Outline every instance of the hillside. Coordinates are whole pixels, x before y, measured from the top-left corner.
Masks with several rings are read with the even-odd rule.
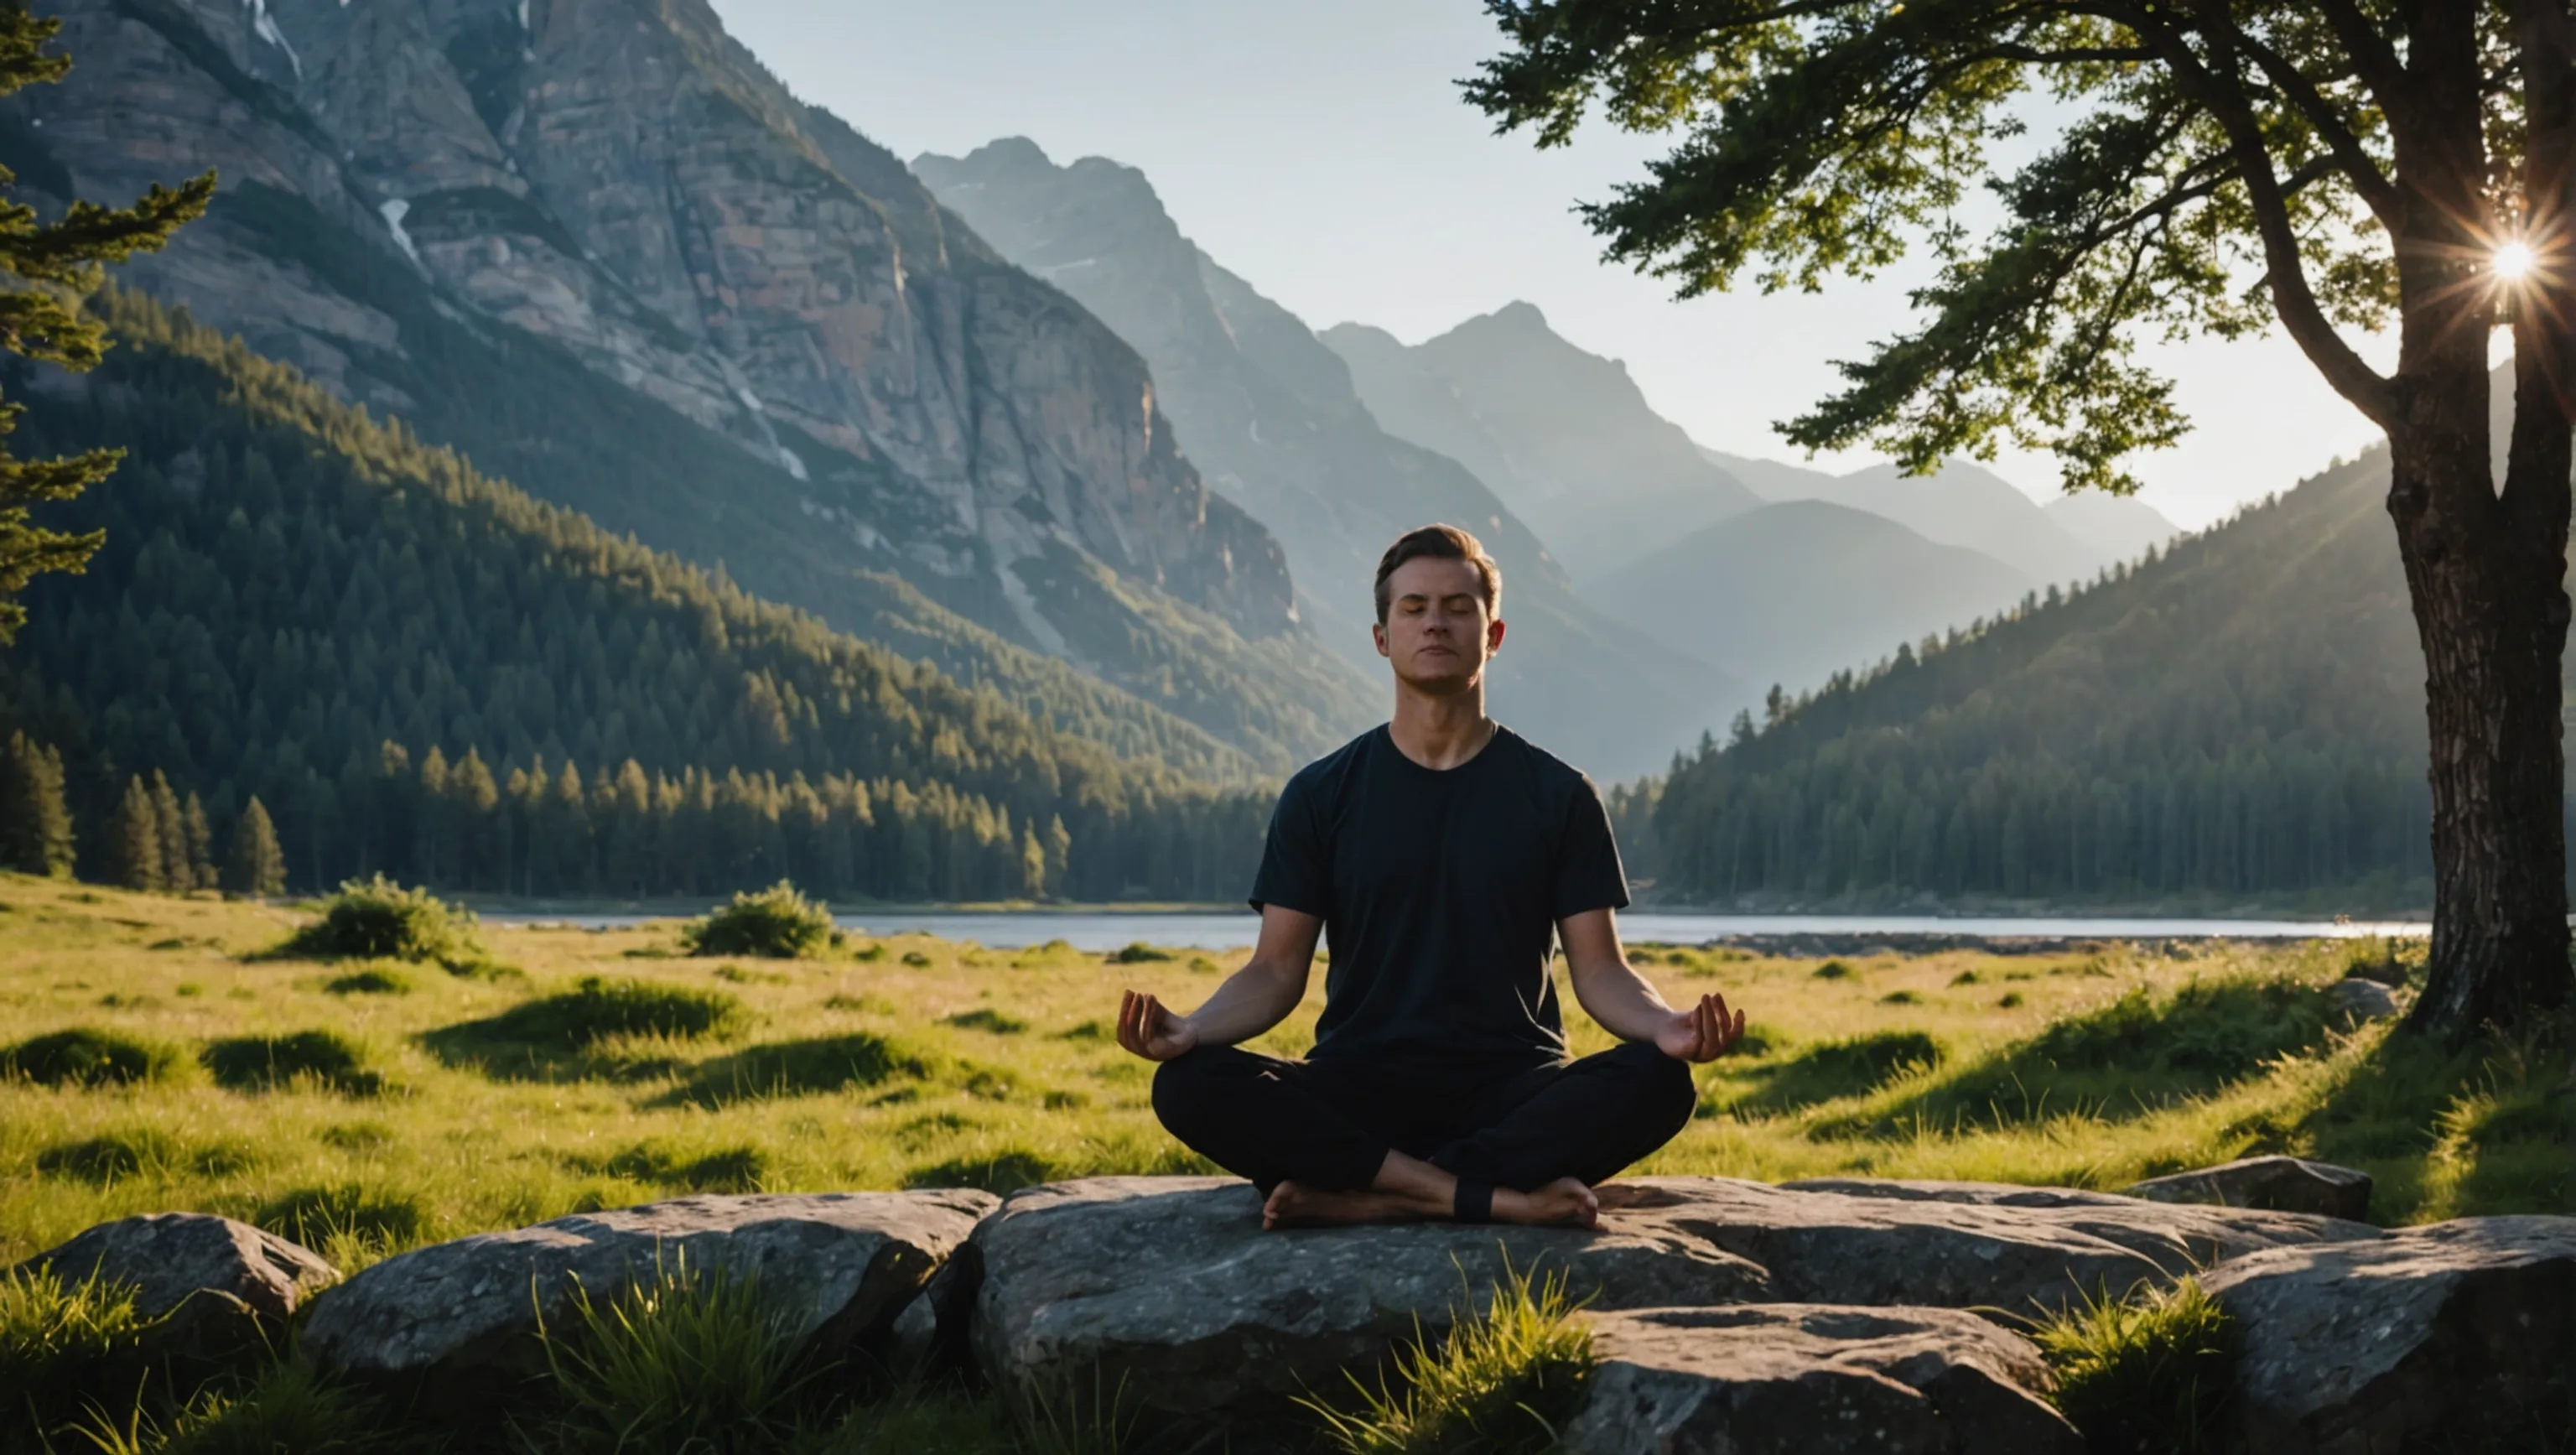
[[[1675,650],[1728,662],[1752,681],[1810,688],[1822,677],[1817,664],[1868,662],[1890,654],[1899,645],[2007,606],[2037,583],[1983,553],[1933,543],[1889,520],[1822,501],[1796,501],[1760,507],[1695,532],[1629,566],[1590,593],[1602,607],[1658,636]]]
[[[1654,413],[1622,364],[1584,352],[1553,332],[1537,307],[1516,302],[1412,347],[1362,324],[1342,324],[1321,336],[1348,363],[1360,397],[1391,433],[1456,458],[1473,470],[1547,542],[1580,588],[1590,588],[1666,542],[1762,503],[1745,485],[1705,460],[1680,428]]]
[[[117,476],[51,518],[109,531],[86,575],[42,578],[27,596],[32,621],[0,663],[0,730],[22,728],[63,751],[83,832],[84,873],[107,873],[119,847],[102,827],[129,775],[159,773],[206,804],[217,835],[255,793],[276,818],[294,883],[308,887],[379,869],[439,886],[535,893],[711,893],[792,876],[815,892],[920,899],[1044,893],[1229,898],[1248,874],[1267,795],[1210,788],[1157,759],[1167,756],[1214,779],[1243,770],[1237,754],[1182,729],[1126,759],[1047,720],[1094,712],[1097,703],[967,685],[547,505],[335,400],[313,383],[135,294],[101,298],[119,345],[93,375],[14,372],[5,392],[29,406],[16,446],[32,454],[114,442],[130,452]]]
[[[1002,261],[879,147],[787,94],[699,2],[339,6],[323,0],[74,0],[61,7],[71,76],[0,102],[0,155],[36,199],[118,195],[213,167],[225,183],[217,212],[123,276],[315,379],[559,503],[860,633],[889,614],[939,642],[950,667],[980,673],[1008,646],[1057,660],[1174,712],[1277,768],[1337,741],[1368,716],[1360,680],[1297,622],[1284,555],[1263,526],[1208,488],[1175,447],[1143,360],[1069,297]]]
[[[1902,651],[1882,672],[1842,676],[1762,731],[1704,749],[1630,807],[1635,829],[1647,799],[1666,893],[1702,902],[1880,904],[1999,900],[2224,905],[2269,903],[2357,913],[2421,908],[2429,900],[2421,658],[2383,502],[2388,461],[2382,449],[2061,599],[2057,593],[1921,656]]]
[[[1378,556],[1401,530],[1443,520],[1475,530],[1504,566],[1510,638],[1491,675],[1495,713],[1567,758],[1606,778],[1650,771],[1744,697],[1745,688],[1578,600],[1536,533],[1457,461],[1388,434],[1356,395],[1345,363],[1301,322],[1186,238],[1141,171],[1095,157],[1058,167],[1033,143],[1017,138],[992,143],[963,158],[919,157],[912,165],[943,202],[1014,262],[1066,289],[1149,360],[1180,447],[1214,487],[1273,528],[1289,555],[1302,618],[1369,677],[1382,681],[1385,669],[1370,642],[1370,583]],[[1595,705],[1615,699],[1624,711],[1604,714]]]

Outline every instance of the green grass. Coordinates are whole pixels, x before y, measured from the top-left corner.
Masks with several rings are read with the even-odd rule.
[[[750,956],[794,958],[818,955],[838,938],[828,907],[805,898],[790,884],[783,881],[767,890],[737,893],[729,902],[683,928],[679,943],[694,956]]]
[[[1349,1455],[1537,1455],[1556,1447],[1556,1430],[1574,1413],[1595,1362],[1590,1329],[1573,1318],[1561,1274],[1534,1280],[1529,1273],[1511,1272],[1491,1292],[1485,1308],[1458,1320],[1444,1338],[1417,1337],[1395,1353],[1390,1372],[1373,1384],[1349,1373],[1353,1401],[1345,1406],[1314,1396],[1300,1401],[1320,1419],[1331,1448]]]
[[[2137,1290],[2126,1298],[2097,1293],[2031,1329],[2055,1376],[2055,1400],[2095,1455],[2208,1455],[2227,1448],[2230,1398],[2238,1344],[2232,1320],[2195,1280],[2187,1279],[2169,1288]]]
[[[349,1096],[373,1096],[385,1089],[382,1074],[367,1068],[365,1051],[347,1038],[328,1030],[312,1029],[277,1035],[253,1035],[221,1038],[206,1045],[199,1057],[217,1084],[236,1091],[267,1092],[304,1082]]]
[[[169,1046],[126,1034],[83,1026],[37,1035],[0,1052],[0,1076],[19,1077],[46,1086],[104,1087],[166,1079],[181,1060],[181,1055]]]
[[[72,1282],[54,1273],[0,1270],[0,1452],[36,1451],[53,1435],[67,1431],[97,1406],[131,1402],[134,1390],[151,1374],[153,1336],[159,1323],[138,1313],[132,1290],[88,1276]]]
[[[696,1455],[766,1455],[791,1449],[829,1402],[820,1371],[800,1356],[787,1306],[766,1296],[754,1277],[694,1270],[677,1260],[653,1277],[621,1290],[575,1289],[567,1311],[541,1329],[556,1408],[532,1442],[554,1455],[621,1455],[630,1451],[692,1452]]]

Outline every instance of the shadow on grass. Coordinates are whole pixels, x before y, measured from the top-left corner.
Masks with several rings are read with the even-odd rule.
[[[524,1002],[498,1015],[436,1029],[421,1035],[421,1044],[446,1065],[505,1080],[563,1081],[599,1076],[631,1078],[670,1072],[675,1063],[665,1056],[639,1062],[596,1055],[598,1044],[620,1037],[660,1037],[680,1041],[736,1035],[749,1024],[749,1015],[738,998],[723,992],[642,981],[615,981],[589,976],[571,991]]]
[[[219,1039],[205,1046],[200,1058],[218,1084],[232,1090],[257,1093],[287,1088],[301,1082],[350,1096],[374,1096],[387,1089],[382,1074],[365,1067],[363,1052],[354,1044],[330,1031],[312,1030],[277,1036],[245,1036]]]
[[[903,1181],[907,1189],[950,1188],[973,1188],[1004,1195],[1049,1181],[1061,1175],[1053,1163],[1039,1154],[1012,1147],[989,1155],[961,1157],[912,1171]]]
[[[2328,991],[2291,979],[2236,978],[2190,982],[2166,997],[2141,986],[2093,1010],[2055,1021],[2034,1037],[1966,1063],[1869,1112],[1819,1127],[1827,1135],[1882,1135],[1907,1132],[1919,1126],[2004,1128],[2073,1113],[2115,1122],[2129,1120],[2259,1073],[2273,1059],[2325,1045],[2337,1010]]]
[[[1754,1065],[1738,1075],[1754,1082],[1753,1089],[1727,1102],[1730,1110],[1766,1114],[1790,1111],[1838,1098],[1864,1094],[1911,1068],[1939,1065],[1944,1051],[1932,1037],[1920,1031],[1891,1031],[1815,1044],[1780,1062]]]
[[[2563,1022],[2516,1037],[2486,1037],[2457,1048],[2397,1029],[2387,1030],[2312,1106],[2250,1125],[2257,1151],[2287,1151],[2357,1168],[2373,1175],[2372,1221],[2391,1224],[2461,1216],[2576,1212],[2576,1068],[2570,1061],[2571,1026]]]
[[[300,1188],[286,1192],[261,1208],[252,1220],[260,1227],[309,1248],[320,1250],[339,1240],[354,1241],[386,1250],[417,1243],[428,1225],[428,1215],[414,1198],[354,1183]]]
[[[853,1033],[758,1045],[701,1063],[686,1083],[651,1104],[658,1106],[692,1104],[712,1110],[743,1101],[823,1093],[877,1085],[897,1078],[919,1080],[933,1075],[936,1057],[868,1032]]]

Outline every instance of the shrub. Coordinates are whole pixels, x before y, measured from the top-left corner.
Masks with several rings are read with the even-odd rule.
[[[333,1032],[315,1029],[276,1036],[225,1037],[207,1045],[200,1058],[219,1085],[239,1091],[270,1091],[303,1079],[349,1095],[374,1095],[383,1089],[383,1076],[365,1068],[362,1048]]]
[[[1854,973],[1848,964],[1838,959],[1824,961],[1813,973],[1814,978],[1832,980],[1847,978]]]
[[[730,902],[684,928],[680,940],[689,953],[699,956],[749,955],[776,958],[796,958],[817,954],[830,943],[836,931],[827,907],[802,896],[790,883],[783,881],[763,891],[737,893]]]
[[[1396,1354],[1394,1387],[1382,1379],[1374,1389],[1348,1374],[1361,1404],[1346,1412],[1314,1399],[1302,1401],[1322,1418],[1330,1445],[1348,1455],[1431,1455],[1435,1452],[1493,1452],[1497,1455],[1538,1455],[1557,1446],[1556,1429],[1572,1413],[1595,1362],[1590,1330],[1572,1319],[1562,1274],[1535,1281],[1529,1273],[1507,1272],[1484,1313],[1463,1319],[1436,1345],[1419,1334]]]
[[[725,992],[636,980],[612,980],[594,976],[581,979],[573,991],[526,1002],[479,1025],[491,1038],[562,1049],[579,1049],[619,1035],[654,1034],[685,1038],[730,1034],[748,1027],[750,1016],[739,998]]]
[[[539,1446],[568,1455],[591,1452],[686,1451],[718,1455],[749,1455],[788,1448],[819,1392],[818,1370],[799,1357],[791,1312],[764,1294],[755,1277],[693,1271],[682,1261],[605,1299],[576,1284],[565,1311],[539,1328],[560,1409]]]
[[[347,881],[322,906],[322,919],[299,929],[273,952],[277,957],[315,959],[393,959],[461,966],[480,962],[483,954],[473,939],[474,916],[465,909],[445,903],[424,890],[407,889],[379,875],[368,881]]]
[[[1129,964],[1169,961],[1175,958],[1173,954],[1140,941],[1131,943],[1106,955],[1105,960],[1110,963]]]
[[[165,1079],[182,1060],[176,1049],[109,1030],[75,1028],[35,1036],[0,1053],[0,1076],[21,1076],[44,1085],[105,1086]]]
[[[2055,1373],[2057,1403],[2097,1455],[2151,1451],[2161,1455],[2198,1455],[2223,1449],[2238,1337],[2232,1320],[2193,1278],[2166,1289],[2147,1289],[2128,1298],[2088,1297],[2036,1326],[2032,1334]]]

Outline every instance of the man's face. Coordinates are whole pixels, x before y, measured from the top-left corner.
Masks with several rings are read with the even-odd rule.
[[[1488,613],[1481,590],[1481,578],[1473,564],[1459,560],[1419,557],[1403,563],[1389,578],[1390,602],[1386,621],[1373,629],[1376,646],[1390,661],[1399,679],[1420,689],[1437,693],[1462,691],[1473,685],[1504,637],[1504,622]]]

